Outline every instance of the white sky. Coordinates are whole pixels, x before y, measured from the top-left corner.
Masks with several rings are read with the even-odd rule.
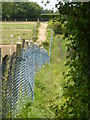
[[[41,3],[43,1],[41,0],[29,0],[30,2],[33,1],[31,2],[36,2],[42,7],[45,9],[50,9],[54,8],[54,12],[56,10],[55,7],[56,2],[57,4],[57,0],[50,0],[50,4],[49,2],[46,7],[44,4],[45,4],[47,0],[42,0],[45,2]]]

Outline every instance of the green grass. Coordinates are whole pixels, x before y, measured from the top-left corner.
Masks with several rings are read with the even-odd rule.
[[[2,26],[2,41],[0,41],[0,44],[11,44],[11,33],[13,36],[13,44],[17,44],[16,43],[18,40],[19,35],[20,36],[22,40],[22,38],[28,39],[31,39],[32,37],[32,31],[36,24],[29,23],[27,24],[22,23],[18,24],[14,24],[10,23],[12,24],[8,23],[10,24],[3,23]]]
[[[49,49],[51,37],[51,29],[49,29],[47,28],[46,36],[46,40],[43,42],[42,43],[43,47],[48,51],[49,54]],[[54,33],[53,36],[54,38]]]
[[[66,72],[67,70],[68,69],[64,66],[65,62],[65,52],[66,50],[65,45],[66,41],[61,38],[60,42],[61,42],[62,53],[63,55],[63,59],[61,59],[61,54],[60,56],[58,41],[58,37],[55,37],[52,43],[52,48],[51,59],[50,64],[47,64],[42,67],[41,71],[38,72],[35,79],[35,85],[34,100],[32,104],[33,105],[28,105],[28,106],[22,109],[23,110],[19,112],[19,117],[24,118],[52,118],[56,117],[55,110],[55,109],[59,103],[61,97],[63,92],[63,88],[62,90],[65,81],[63,77],[62,72]]]
[[[20,29],[2,29],[2,44],[10,44],[11,42],[11,33],[13,36],[13,44],[17,44],[15,43],[20,40],[18,40],[19,36],[21,37],[22,40],[22,38],[29,39],[32,37],[32,30],[30,29],[25,29],[27,30],[23,29],[22,30]]]
[[[7,24],[3,23],[2,26],[3,29],[31,29],[36,25],[34,24],[29,24],[31,23],[26,24],[22,23],[24,24]]]

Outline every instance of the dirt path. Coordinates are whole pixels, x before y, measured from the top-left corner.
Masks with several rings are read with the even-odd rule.
[[[41,42],[46,40],[46,34],[47,22],[41,22],[41,24],[39,28],[39,31],[37,43],[40,44],[41,44]]]

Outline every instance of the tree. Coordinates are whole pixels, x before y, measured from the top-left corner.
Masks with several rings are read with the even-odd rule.
[[[3,2],[2,5],[2,19],[5,20],[3,19],[13,20],[17,19],[18,20],[23,20],[27,19],[31,20],[35,20],[39,18],[40,20],[42,8],[35,2]]]
[[[89,25],[90,27],[90,2],[86,3],[72,3],[67,3],[63,4],[60,2],[55,6],[59,8],[59,13],[62,15],[67,15],[67,20],[66,18],[67,24],[65,24],[65,31],[64,36],[67,37],[68,41],[69,41],[67,45],[67,57],[66,55],[67,61],[66,66],[68,66],[69,70],[68,69],[68,74],[65,75],[65,77],[67,81],[64,87],[64,93],[62,99],[62,100],[65,99],[65,102],[61,102],[63,103],[57,107],[56,111],[56,115],[57,113],[58,117],[77,118],[89,118],[90,116],[89,106],[90,104],[89,96],[90,82],[90,49],[88,45],[89,45],[90,37],[89,39],[90,30]]]
[[[13,3],[12,2],[8,3],[9,2],[5,2],[3,3],[2,4],[2,19],[10,19],[10,18],[12,14],[13,7]]]

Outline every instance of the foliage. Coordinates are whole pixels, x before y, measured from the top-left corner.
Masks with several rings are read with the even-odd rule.
[[[46,10],[42,10],[42,14],[52,14],[54,12],[52,10],[44,9]]]
[[[49,22],[48,28],[53,30],[56,36],[57,33],[58,34],[62,34],[64,30],[64,25],[61,23],[59,17],[58,19],[54,19],[53,21],[52,18]]]
[[[41,14],[41,19],[44,21],[49,21],[51,19],[58,18],[59,16],[59,14],[55,14],[54,13],[50,14]]]
[[[35,20],[40,19],[41,15],[42,8],[35,2],[3,2],[2,5],[2,20],[6,20],[4,19],[11,20],[15,20],[15,19],[20,21],[27,20],[25,19],[30,20]]]
[[[65,85],[62,87],[64,87],[64,91],[63,96],[60,100],[56,108],[56,116],[60,117],[61,118],[88,118],[90,117],[89,104],[90,103],[89,98],[89,93],[90,85],[89,87],[90,71],[90,62],[89,64],[90,58],[90,48],[88,47],[89,43],[89,36],[90,32],[89,28],[90,24],[90,2],[88,3],[67,3],[63,4],[59,2],[59,8],[58,8],[60,13],[68,16],[68,20],[66,23],[65,28],[65,32],[64,37],[67,37],[68,41],[67,46],[67,59],[66,66],[68,66],[68,73],[64,75],[66,79]]]
[[[51,28],[49,26],[49,21],[48,24],[46,34],[46,40],[42,42],[43,47],[48,51],[49,54],[49,50],[51,38]],[[55,34],[53,31],[52,38],[54,38],[54,34]]]
[[[44,41],[42,44],[43,48],[44,47],[47,51],[49,47],[49,41]]]
[[[40,22],[38,21],[36,25],[33,29],[32,34],[32,39],[35,43],[38,38],[38,31],[39,33],[38,27],[40,26]]]

